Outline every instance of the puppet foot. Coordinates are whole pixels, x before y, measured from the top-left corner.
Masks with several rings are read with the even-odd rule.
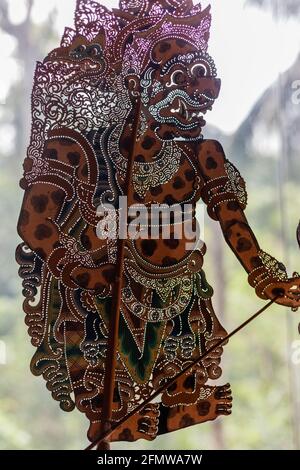
[[[167,407],[161,404],[161,410],[158,434],[163,434],[208,421],[214,420],[221,415],[230,415],[232,406],[232,396],[230,386],[231,385],[227,384],[223,386],[213,387],[205,387],[205,391],[207,392],[207,398],[203,399],[199,398],[196,403],[189,405],[179,405],[171,407]]]
[[[150,404],[145,406],[143,410],[132,417],[125,423],[114,431],[111,436],[111,441],[124,441],[131,442],[135,441],[139,439],[143,439],[151,441],[154,440],[157,435],[158,431],[159,417],[159,404]]]
[[[230,384],[227,384],[223,386],[217,386],[211,397],[205,400],[199,400],[196,405],[198,412],[200,416],[207,417],[207,420],[212,420],[216,418],[220,415],[230,415],[232,411],[232,394]]]
[[[110,437],[111,442],[122,441],[133,442],[139,439],[143,439],[151,441],[155,439],[157,435],[178,430],[183,428],[215,419],[221,415],[230,415],[232,406],[232,395],[230,385],[227,384],[223,386],[211,387],[205,387],[211,390],[211,394],[205,399],[199,399],[197,403],[190,405],[180,405],[172,407],[167,407],[162,404],[149,404],[139,413],[130,418],[128,421],[114,431]]]
[[[217,401],[216,408],[216,414],[219,415],[230,415],[232,411],[231,412],[232,406],[232,394],[230,386],[230,384],[227,384],[223,386],[216,387],[216,392],[215,390],[214,396]]]

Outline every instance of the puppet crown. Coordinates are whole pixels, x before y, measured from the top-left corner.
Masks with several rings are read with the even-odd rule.
[[[103,53],[111,67],[122,64],[122,68],[129,69],[138,74],[142,73],[150,60],[152,48],[160,41],[169,38],[183,39],[202,51],[206,52],[208,45],[209,33],[211,22],[210,7],[202,10],[200,4],[194,6],[192,0],[120,0],[119,9],[109,10],[97,2],[90,0],[77,0],[75,16],[75,29],[66,28],[61,44],[62,48],[71,46],[76,37],[80,36],[92,43],[96,37],[102,36],[102,43]]]

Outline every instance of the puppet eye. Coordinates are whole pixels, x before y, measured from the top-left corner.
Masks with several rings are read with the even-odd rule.
[[[76,58],[80,58],[85,54],[86,50],[86,46],[84,45],[80,45],[75,48],[75,49],[70,52],[70,56]]]
[[[175,70],[172,74],[170,80],[170,82],[166,85],[167,87],[176,86],[182,86],[186,85],[187,81],[186,74],[181,70]]]
[[[210,75],[209,71],[207,66],[201,63],[199,63],[194,65],[193,65],[191,69],[191,75],[197,78],[205,77],[209,75]]]
[[[80,54],[84,53],[86,51],[86,47],[85,45],[81,45],[79,46],[75,49],[75,53],[76,52]]]
[[[186,76],[184,72],[179,70],[180,71],[176,71],[173,73],[171,78],[173,82],[177,85],[184,85],[186,82],[187,81]]]
[[[97,45],[91,45],[88,49],[88,54],[93,57],[97,57],[101,56],[101,50],[99,46]]]

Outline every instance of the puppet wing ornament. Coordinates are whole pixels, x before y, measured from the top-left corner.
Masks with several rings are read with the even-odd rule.
[[[299,304],[290,290],[298,281],[288,279],[284,266],[260,249],[244,215],[247,199],[244,181],[236,168],[227,160],[219,142],[203,140],[204,115],[212,106],[219,93],[220,83],[213,60],[207,53],[211,17],[209,8],[203,9],[189,0],[122,0],[118,9],[110,11],[93,0],[79,0],[76,7],[75,30],[66,29],[60,47],[51,52],[42,63],[37,64],[32,97],[32,132],[21,185],[25,193],[18,229],[24,243],[17,248],[17,256],[23,281],[24,307],[29,334],[36,350],[30,366],[33,374],[43,376],[53,397],[64,411],[72,411],[75,406],[86,415],[90,423],[88,437],[93,443],[110,430],[110,441],[134,441],[141,438],[152,440],[159,435],[230,414],[232,398],[229,385],[217,386],[212,382],[221,376],[220,359],[227,334],[215,315],[211,301],[213,290],[206,280],[202,262],[207,248],[199,239],[195,214],[196,203],[201,198],[207,204],[209,216],[220,222],[226,240],[248,273],[250,282],[260,297],[295,307]],[[162,207],[172,208],[169,223],[165,223]],[[152,395],[161,390],[158,401],[143,406]],[[138,224],[132,215],[139,213]],[[193,364],[202,355],[205,359]]]

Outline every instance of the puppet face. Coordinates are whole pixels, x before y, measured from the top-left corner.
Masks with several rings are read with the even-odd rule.
[[[159,138],[166,140],[192,140],[201,137],[201,130],[206,123],[203,116],[212,106],[219,93],[220,87],[220,80],[216,78],[216,69],[213,61],[209,55],[198,50],[189,44],[173,39],[168,41],[164,41],[157,44],[152,54],[153,66],[147,69],[141,82],[144,111],[149,120],[157,124],[155,130]]]

